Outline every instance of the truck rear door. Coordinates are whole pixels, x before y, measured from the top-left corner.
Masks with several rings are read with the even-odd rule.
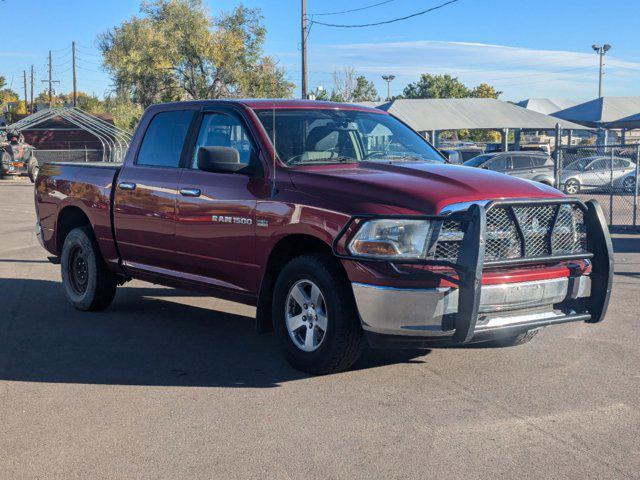
[[[180,271],[192,276],[192,280],[238,291],[252,291],[256,288],[259,269],[255,262],[255,211],[257,200],[265,195],[265,184],[257,147],[250,129],[240,114],[232,108],[223,106],[201,112],[197,137],[182,174],[178,190],[176,236],[176,255]],[[201,171],[197,165],[197,156],[199,147],[233,147],[240,153],[240,161],[247,167],[235,173],[224,173]]]
[[[176,200],[180,173],[180,163],[185,147],[185,140],[197,110],[177,109],[157,113],[152,117],[147,125],[141,144],[132,161],[124,166],[119,175],[114,197],[114,223],[118,247],[125,267],[142,271],[163,274],[163,269],[176,270],[174,249]]]

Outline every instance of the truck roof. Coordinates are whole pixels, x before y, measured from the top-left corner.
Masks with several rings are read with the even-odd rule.
[[[324,101],[293,99],[284,99],[279,98],[275,99],[216,99],[173,102],[162,104],[157,104],[151,107],[158,107],[162,108],[163,105],[200,105],[215,104],[221,102],[236,104],[241,104],[252,109],[329,109],[350,110],[363,111],[388,115],[385,111],[370,107],[360,105],[345,103]]]

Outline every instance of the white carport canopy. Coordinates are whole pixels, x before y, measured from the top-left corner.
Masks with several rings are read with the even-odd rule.
[[[474,129],[490,129],[494,130],[511,129],[534,130],[553,130],[559,122],[562,129],[587,129],[588,127],[523,108],[510,103],[494,99],[474,98],[462,99],[401,99],[378,105],[377,108],[387,111],[405,122],[418,131],[432,131]]]
[[[579,104],[554,113],[553,115],[559,118],[561,122],[569,121],[576,122],[592,127],[613,128],[625,128],[629,129],[640,128],[640,96],[630,96],[628,97],[603,97]]]

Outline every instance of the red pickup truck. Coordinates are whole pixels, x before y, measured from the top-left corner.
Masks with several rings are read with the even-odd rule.
[[[430,347],[475,342],[505,345],[527,342],[541,327],[573,321],[600,322],[605,314],[612,285],[613,259],[611,242],[600,206],[594,201],[582,203],[550,187],[490,171],[451,165],[421,136],[387,112],[353,105],[291,100],[230,100],[187,102],[151,106],[144,114],[123,164],[52,163],[43,165],[36,184],[37,235],[53,262],[60,262],[65,294],[75,308],[91,311],[105,309],[113,301],[117,286],[132,278],[204,292],[210,295],[256,306],[258,332],[275,330],[285,355],[296,368],[313,373],[327,373],[349,368],[364,347]]]

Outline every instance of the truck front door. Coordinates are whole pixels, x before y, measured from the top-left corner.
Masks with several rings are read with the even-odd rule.
[[[118,247],[126,268],[164,275],[176,269],[174,250],[176,201],[180,172],[180,163],[188,131],[197,111],[183,109],[160,112],[153,116],[147,126],[139,149],[131,163],[127,163],[121,170],[115,187],[114,210],[114,223]]]
[[[180,179],[177,209],[176,238],[176,255],[180,270],[194,281],[243,293],[253,292],[257,287],[259,269],[255,259],[255,211],[257,200],[265,194],[265,184],[255,143],[242,117],[233,110],[222,109],[204,112],[201,116],[200,126],[195,144]],[[198,170],[197,162],[198,148],[211,146],[236,148],[240,155],[240,161],[247,167],[235,173],[221,173]]]

